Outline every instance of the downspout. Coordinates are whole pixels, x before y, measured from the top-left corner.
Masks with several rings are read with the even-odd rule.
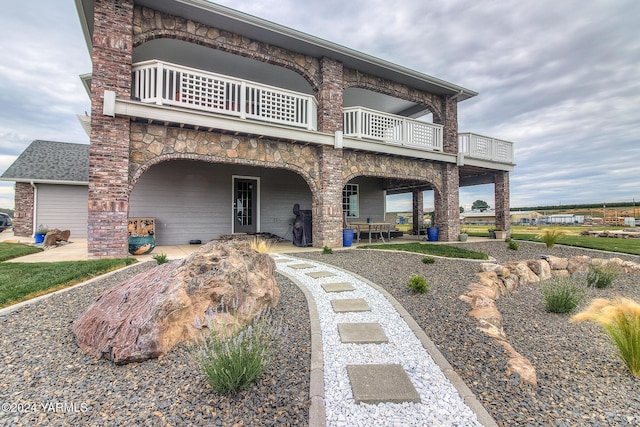
[[[34,194],[33,199],[34,199],[33,206],[33,217],[32,228],[33,234],[32,232],[32,237],[34,237],[36,232],[37,226],[37,187],[34,182],[33,179],[30,183],[30,184],[34,190]]]

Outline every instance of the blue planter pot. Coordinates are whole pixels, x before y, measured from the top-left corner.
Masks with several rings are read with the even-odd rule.
[[[439,235],[439,228],[437,227],[428,227],[427,230],[427,237],[428,241],[438,241]]]
[[[129,253],[133,255],[142,255],[147,254],[152,252],[155,247],[155,240],[154,236],[129,236],[128,243]]]
[[[352,229],[343,229],[343,245],[344,247],[348,247],[352,246],[354,234],[354,230]]]
[[[46,234],[35,234],[34,239],[36,244],[40,244],[43,243],[45,238]]]

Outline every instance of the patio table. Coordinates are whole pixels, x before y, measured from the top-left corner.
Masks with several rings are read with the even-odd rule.
[[[371,237],[372,233],[379,233],[381,238],[384,244],[383,232],[386,228],[387,238],[390,242],[390,235],[391,223],[387,222],[350,222],[349,225],[356,228],[357,232],[357,242],[360,243],[360,234],[365,228],[368,232],[369,244],[371,244]]]

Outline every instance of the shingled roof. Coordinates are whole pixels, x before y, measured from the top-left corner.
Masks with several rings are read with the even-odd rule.
[[[59,182],[88,183],[89,149],[89,144],[81,144],[34,140],[7,170],[0,176],[0,180],[22,182]]]

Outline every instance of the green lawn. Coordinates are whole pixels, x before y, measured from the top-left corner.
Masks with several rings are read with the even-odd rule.
[[[138,262],[132,258],[123,258],[121,259],[106,259],[86,261],[81,261],[30,263],[0,263],[0,308],[79,283],[110,271]]]
[[[454,258],[477,259],[484,260],[488,259],[488,254],[468,250],[458,246],[439,244],[424,244],[416,242],[411,243],[387,244],[359,246],[359,249],[376,249],[397,250],[446,257]]]
[[[579,247],[637,255],[640,255],[640,239],[627,239],[585,236],[573,235],[563,235],[558,238],[557,244],[560,244]],[[535,234],[512,234],[511,237],[517,240],[536,241],[540,241]]]
[[[17,243],[0,242],[0,262],[10,259],[39,252],[43,250],[42,249],[29,245]]]

